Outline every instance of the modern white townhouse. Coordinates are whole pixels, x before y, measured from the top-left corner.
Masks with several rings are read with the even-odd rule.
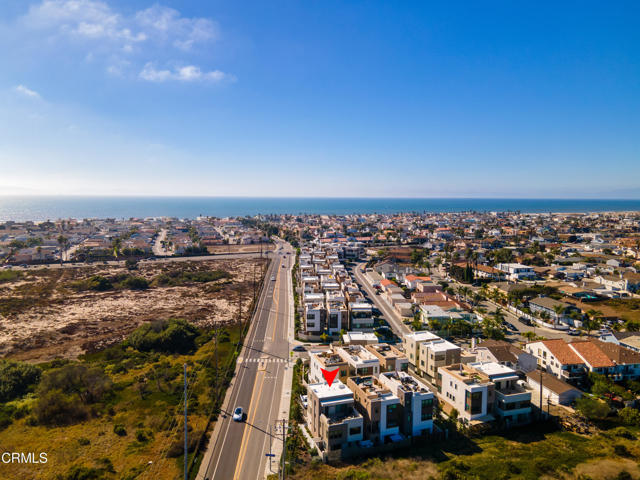
[[[394,371],[381,373],[378,378],[380,383],[385,386],[399,398],[402,407],[400,428],[402,433],[407,436],[419,436],[424,434],[433,432],[433,420],[434,406],[436,399],[434,392],[423,382],[420,379],[402,371]]]
[[[469,365],[469,366],[486,375],[494,384],[494,390],[495,394],[493,408],[490,409],[494,416],[507,427],[515,426],[530,423],[532,419],[531,398],[531,392],[525,389],[519,382],[519,377],[515,370],[507,366],[494,362],[477,362]]]
[[[495,420],[489,409],[493,404],[495,399],[494,384],[485,373],[479,371],[474,368],[464,364],[455,364],[447,366],[439,367],[438,372],[441,378],[440,395],[443,410],[450,416],[456,416],[461,423],[471,426]]]
[[[372,376],[356,376],[347,378],[347,385],[354,395],[355,401],[355,408],[360,412],[364,419],[364,439],[377,443],[384,443],[386,437],[398,438],[400,431],[400,425],[402,421],[402,409],[399,398],[387,387]]]
[[[312,383],[307,386],[308,404],[306,411],[306,419],[309,430],[322,455],[326,458],[342,458],[342,448],[354,446],[363,439],[364,424],[363,417],[355,408],[354,393],[337,378],[330,387],[327,383]]]
[[[521,280],[532,279],[536,277],[536,274],[533,267],[524,265],[517,263],[501,263],[495,266],[497,269],[502,271],[506,273],[506,278],[511,281],[517,281]]]

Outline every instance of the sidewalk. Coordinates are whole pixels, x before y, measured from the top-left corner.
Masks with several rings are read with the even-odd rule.
[[[276,474],[279,469],[279,463],[283,451],[281,438],[282,434],[281,427],[283,418],[287,427],[289,422],[289,414],[292,389],[293,371],[293,365],[291,355],[291,350],[288,351],[289,360],[286,364],[282,387],[282,393],[276,421],[276,425],[280,425],[279,429],[273,429],[272,434],[277,438],[273,438],[271,453],[276,456],[265,459],[264,479],[266,479],[270,474]],[[288,327],[287,335],[290,349],[293,345],[300,343],[295,338],[295,331],[294,308],[292,278],[291,274],[292,268],[287,268],[287,282],[289,294],[289,303],[287,315]]]

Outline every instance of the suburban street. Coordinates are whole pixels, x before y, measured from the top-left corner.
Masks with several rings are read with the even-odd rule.
[[[289,359],[290,322],[292,318],[292,308],[291,270],[295,258],[293,249],[287,244],[279,242],[279,248],[275,252],[265,278],[265,285],[259,299],[258,306],[238,360],[234,376],[223,405],[221,415],[214,429],[209,446],[197,478],[211,480],[258,479],[277,471],[277,462],[282,442],[282,428],[276,428],[277,421],[288,417],[291,370]],[[232,421],[233,410],[239,406],[244,410],[244,422]],[[272,471],[270,471],[268,453],[277,451],[278,455],[273,457]]]
[[[411,332],[411,328],[403,322],[398,313],[393,310],[391,306],[378,295],[375,294],[375,290],[366,278],[362,270],[366,263],[358,263],[353,270],[355,279],[371,299],[374,304],[383,314],[392,329],[399,335]],[[573,337],[565,333],[538,326],[530,326],[523,323],[511,312],[503,307],[502,311],[506,321],[513,325],[517,331],[506,330],[507,339],[513,340],[528,341],[522,334],[527,331],[533,331],[538,335],[544,336],[549,339],[561,338],[570,341]],[[488,313],[493,313],[497,308],[493,302],[487,301],[482,301],[478,306],[485,308]],[[456,288],[463,285],[452,279],[448,283]],[[470,287],[474,292],[480,289],[476,287]],[[437,277],[433,279],[437,282]]]
[[[358,263],[353,270],[354,271],[355,279],[371,299],[375,306],[383,313],[385,318],[395,333],[400,336],[406,333],[410,333],[411,329],[405,324],[399,316],[389,305],[389,304],[378,296],[368,280],[364,276],[362,269],[365,268],[366,263]]]

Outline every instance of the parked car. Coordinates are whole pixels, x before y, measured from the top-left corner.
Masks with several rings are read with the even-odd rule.
[[[271,281],[275,281],[276,280],[276,276],[272,276],[271,279]]]
[[[308,406],[308,396],[306,395],[300,395],[300,400],[302,404],[302,406],[306,409]]]
[[[295,352],[302,352],[306,351],[306,348],[304,346],[300,345],[296,346],[292,349]]]
[[[244,415],[243,408],[238,406],[234,411],[233,416],[232,415],[233,420],[237,422],[241,422],[243,419]]]

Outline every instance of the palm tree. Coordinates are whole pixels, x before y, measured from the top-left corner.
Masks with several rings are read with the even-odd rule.
[[[602,323],[602,312],[594,309],[591,309],[586,312],[587,318],[586,324],[585,326],[587,330],[587,334],[590,335],[590,331],[599,329]]]
[[[563,305],[560,304],[552,306],[556,316],[554,320],[554,324],[557,323],[555,322],[560,323],[560,317],[565,313],[566,309],[567,308]]]
[[[112,246],[114,255],[117,259],[122,243],[122,241],[120,237],[119,237],[112,239]]]
[[[68,239],[62,234],[57,237],[57,241],[60,246],[60,262],[62,266],[64,253],[68,244]]]
[[[522,304],[522,302],[519,297],[514,297],[512,303],[515,309],[518,310],[519,310],[519,308]]]
[[[487,298],[488,294],[488,288],[486,283],[483,283],[481,287],[480,288],[480,295],[481,295],[486,298]]]

